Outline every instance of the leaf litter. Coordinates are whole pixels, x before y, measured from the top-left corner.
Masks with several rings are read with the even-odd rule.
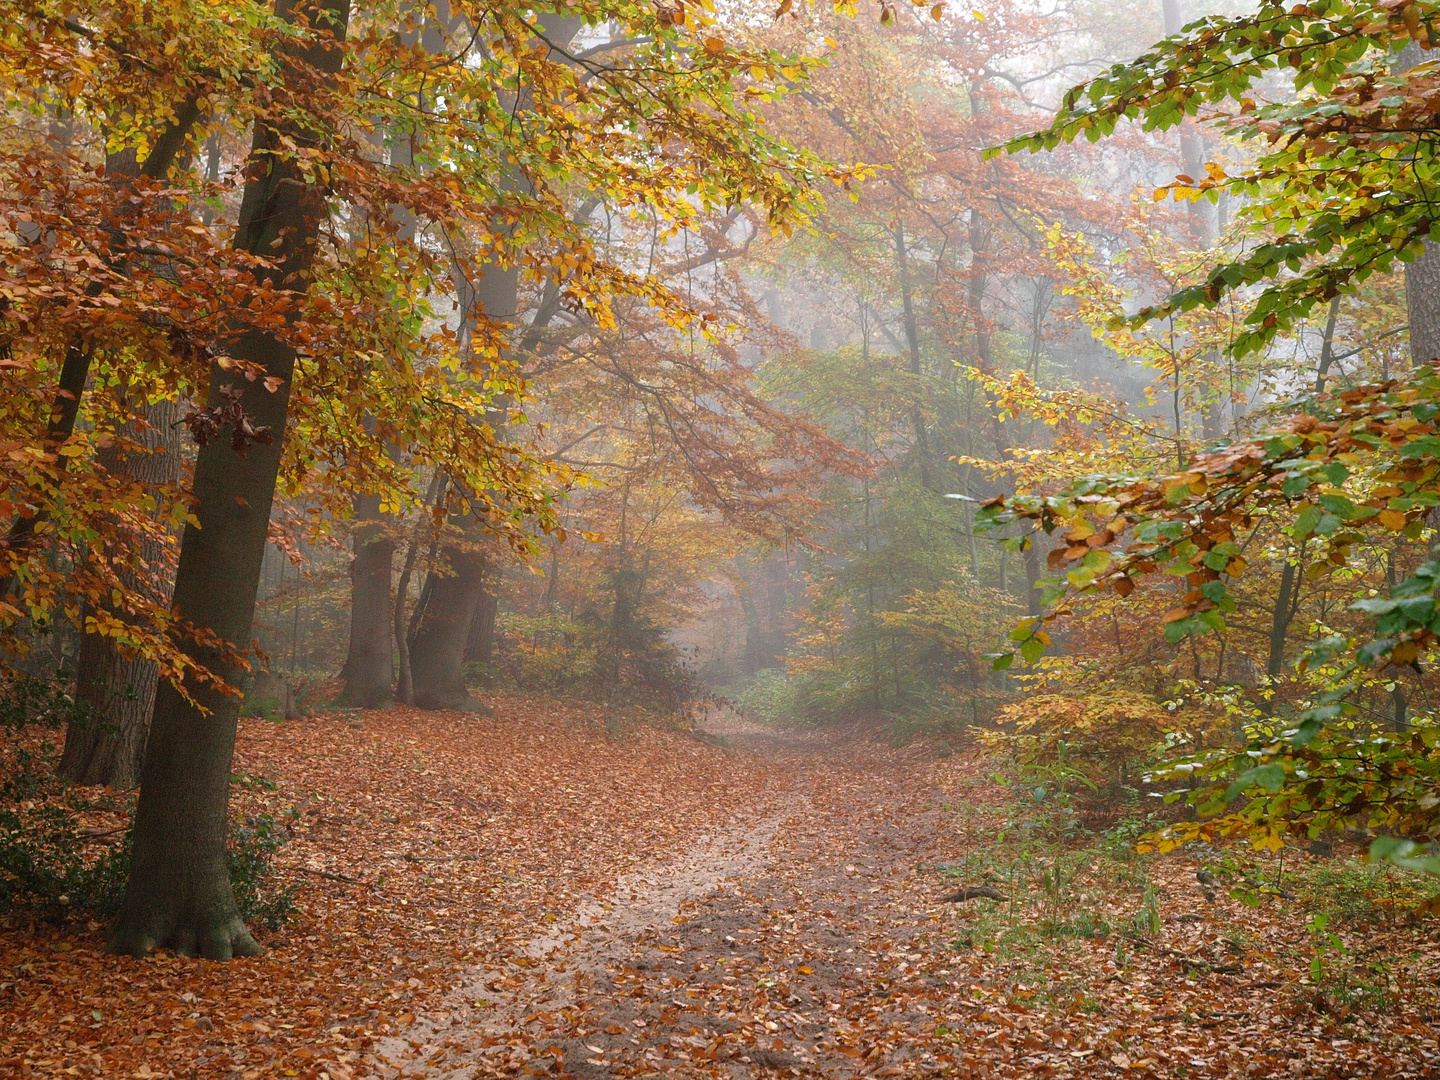
[[[106,956],[98,924],[36,925],[10,915],[0,926],[0,1076],[401,1078],[851,1076],[1427,1076],[1440,1074],[1437,940],[1431,923],[1397,923],[1349,935],[1351,953],[1384,974],[1383,1003],[1347,1009],[1317,1007],[1315,944],[1296,901],[1274,895],[1253,908],[1197,884],[1194,858],[1147,859],[1147,893],[1079,853],[1057,897],[1064,852],[1024,851],[1001,890],[1009,902],[940,903],[956,882],[941,872],[978,853],[1017,851],[1005,830],[1007,801],[980,758],[889,747],[858,732],[778,736],[732,722],[712,736],[618,724],[593,705],[497,695],[494,717],[391,710],[329,714],[298,722],[242,721],[235,771],[268,781],[236,789],[236,813],[295,811],[279,871],[300,886],[300,917],[263,938],[264,956],[222,964],[159,953],[141,961]],[[1094,931],[1073,933],[1079,907],[1094,911]],[[1157,924],[1134,929],[1148,909]]]

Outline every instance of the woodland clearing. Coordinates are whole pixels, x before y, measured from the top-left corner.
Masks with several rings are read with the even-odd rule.
[[[160,952],[142,960],[104,956],[100,925],[0,922],[0,1076],[308,1077],[657,1076],[1435,1076],[1440,945],[1432,923],[1387,907],[1383,897],[1338,913],[1332,925],[1348,954],[1307,933],[1305,882],[1329,868],[1358,867],[1348,855],[1263,863],[1268,888],[1253,908],[1196,882],[1196,855],[1136,856],[1120,831],[1052,839],[1026,827],[1024,802],[992,779],[987,758],[918,744],[896,749],[862,731],[768,731],[730,718],[696,733],[626,724],[597,706],[501,695],[493,717],[393,710],[331,713],[296,722],[244,721],[236,757],[237,797],[244,811],[297,809],[279,872],[299,885],[300,915],[263,939],[264,955],[222,964]],[[958,878],[996,883],[1010,901],[939,902]],[[1316,982],[1355,990],[1345,1002],[1317,991]]]

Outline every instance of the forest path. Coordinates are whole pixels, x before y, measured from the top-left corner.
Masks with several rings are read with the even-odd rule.
[[[643,850],[644,860],[593,889],[464,973],[440,1006],[396,1037],[377,1040],[365,1063],[374,1077],[454,1080],[545,1075],[591,1080],[616,1078],[909,1077],[1013,1078],[1428,1077],[1440,1075],[1434,1012],[1440,953],[1382,975],[1395,990],[1383,1009],[1328,1014],[1313,1005],[1304,910],[1274,899],[1255,909],[1197,886],[1193,856],[1138,858],[1124,838],[1108,846],[1091,833],[1065,840],[1032,825],[1034,813],[990,778],[991,763],[976,755],[940,757],[920,746],[896,750],[861,734],[776,732],[719,713],[709,717],[705,775],[764,777],[741,793],[740,812],[706,833],[675,833]],[[1011,901],[946,904],[939,898],[962,882],[999,884]],[[1361,986],[1384,970],[1359,956],[1332,960],[1327,976]],[[958,864],[967,867],[962,878],[940,872]]]
[[[106,956],[100,921],[31,921],[0,911],[0,1078],[86,1075],[207,1080],[398,1080],[562,1075],[587,1080],[644,1076],[743,1080],[778,1077],[1175,1078],[1440,1076],[1440,931],[1383,897],[1370,903],[1348,885],[1354,864],[1285,852],[1297,899],[1265,894],[1254,907],[1196,883],[1196,854],[1135,855],[1136,820],[1109,835],[1058,828],[1047,804],[996,784],[986,757],[894,748],[862,733],[772,732],[719,713],[706,718],[707,735],[632,724],[596,703],[496,693],[494,716],[393,710],[322,714],[297,722],[242,721],[232,799],[238,819],[265,813],[286,824],[275,879],[299,890],[300,911],[288,925],[261,933],[265,954],[224,964],[159,953],[142,960]],[[1317,1002],[1305,885],[1325,875],[1347,951],[1322,955],[1326,1001]],[[1010,901],[938,902],[958,884],[995,883]],[[1241,857],[1273,883],[1278,862],[1212,849],[1209,867]]]
[[[910,773],[914,754],[887,752],[867,741],[760,728],[729,712],[714,711],[701,720],[703,730],[737,756],[760,759],[791,782],[751,817],[620,879],[601,897],[591,898],[524,944],[509,972],[477,967],[450,995],[444,1011],[375,1046],[384,1061],[403,1075],[455,1079],[562,1072],[583,1079],[652,1074],[671,1076],[852,1075],[873,1047],[855,1045],[841,1003],[872,986],[881,966],[906,963],[896,949],[924,948],[940,914],[932,904],[942,885],[933,873],[916,869],[940,848],[946,819]]]

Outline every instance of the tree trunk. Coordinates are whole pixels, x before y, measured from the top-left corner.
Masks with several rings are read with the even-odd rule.
[[[419,626],[409,649],[409,665],[413,681],[415,706],[425,709],[483,709],[469,694],[463,682],[463,664],[477,610],[489,572],[483,554],[460,552],[458,548],[446,552],[446,559],[456,573],[450,576],[431,575],[426,584],[426,603]],[[468,340],[476,308],[494,322],[519,324],[519,268],[493,262],[485,264],[473,282],[458,263],[452,268],[457,294],[464,302],[461,332],[462,340]],[[545,13],[541,17],[549,40],[559,45],[568,44],[585,24],[582,16]],[[559,311],[558,304],[542,305],[525,334],[524,341],[533,345],[541,328]],[[478,543],[478,530],[472,522],[463,526],[468,547]],[[529,97],[523,94],[516,105],[517,112],[530,107]],[[498,408],[489,421],[498,428],[500,412]],[[517,183],[513,175],[504,182]]]
[[[1193,122],[1186,120],[1180,126],[1180,138],[1182,166],[1186,175],[1196,182],[1205,178],[1204,162],[1206,151],[1204,137]],[[1213,229],[1209,202],[1203,199],[1196,199],[1187,204],[1196,247],[1207,250],[1213,242]],[[1166,37],[1180,33],[1185,23],[1178,0],[1162,0],[1162,12]]]
[[[391,576],[396,543],[381,519],[378,495],[358,497],[356,518],[362,522],[356,530],[354,540],[355,555],[350,568],[352,587],[349,649],[343,672],[345,684],[339,700],[348,707],[377,708],[391,699],[394,677],[391,619]]]
[[[1410,349],[1413,364],[1418,366],[1440,357],[1440,245],[1427,240],[1422,254],[1415,260],[1405,265],[1405,280]]]
[[[445,545],[441,558],[451,572],[444,574],[432,569],[426,584],[426,601],[410,650],[410,664],[413,687],[413,705],[424,710],[477,710],[478,704],[470,695],[464,679],[464,661],[472,624],[487,582],[488,574],[487,559],[469,536],[463,534],[459,542]]]
[[[915,452],[919,463],[922,486],[928,489],[934,486],[931,465],[931,454],[923,410],[918,402],[921,389],[918,383],[923,371],[918,326],[918,319],[911,285],[907,246],[903,222],[897,218],[893,235],[897,273],[902,297],[903,327],[906,339],[909,373],[917,379],[917,385],[912,389],[918,398],[911,410]]]
[[[465,662],[473,662],[489,665],[494,661],[495,630],[498,613],[498,582],[487,577],[472,621],[464,658]]]
[[[1284,661],[1284,647],[1289,625],[1298,607],[1298,584],[1299,564],[1288,560],[1283,567],[1278,595],[1272,617],[1272,624],[1269,636],[1269,648],[1267,664],[1267,675],[1273,678],[1280,676]]]
[[[1027,587],[1027,614],[1032,617],[1043,615],[1041,603],[1042,596],[1037,586],[1041,576],[1041,565],[1039,540],[1043,533],[1037,529],[1029,538],[1030,543],[1023,553]]]
[[[112,637],[84,633],[78,658],[77,700],[89,707],[87,715],[69,724],[58,774],[72,783],[109,786],[127,791],[138,785],[158,679],[158,667],[154,661],[121,653]],[[177,402],[163,401],[142,410],[143,424],[130,424],[121,434],[145,447],[145,452],[126,454],[116,445],[99,452],[98,462],[109,474],[153,488],[178,484],[182,473],[178,428],[180,407]],[[162,545],[146,541],[138,555],[151,572],[167,583],[174,580]],[[122,566],[118,574],[125,589],[137,592],[150,588],[134,571]],[[107,549],[108,557],[121,554]]]
[[[1416,260],[1404,264],[1408,330],[1412,363],[1418,366],[1440,357],[1440,245],[1426,239],[1422,253]],[[1424,62],[1427,58],[1419,43],[1411,41],[1397,56],[1392,70],[1403,72]]]
[[[261,951],[239,916],[232,891],[226,854],[227,809],[239,699],[191,676],[185,681],[189,700],[167,681],[158,689],[133,832],[132,866],[125,897],[109,938],[111,952],[139,956],[158,946],[219,961]],[[268,379],[247,380],[216,364],[212,369],[208,406],[220,406],[232,386],[252,424],[269,426],[274,442],[239,453],[228,438],[212,439],[200,449],[192,483],[196,524],[184,529],[173,607],[183,620],[239,648],[250,639],[296,356],[273,332],[246,329],[231,341],[230,356],[260,365]],[[273,258],[272,267],[256,274],[277,290],[305,290],[327,198],[292,156],[277,152],[285,145],[313,146],[317,134],[290,120],[279,127],[258,121],[235,240],[236,248]],[[286,81],[302,96],[314,78],[339,74],[350,0],[276,0],[277,18],[305,21],[320,34],[306,49],[278,55]],[[193,659],[234,686],[241,671],[227,652],[195,644],[189,650]],[[265,386],[269,379],[280,380],[273,392]]]
[[[156,135],[144,164],[137,166],[137,152],[131,148],[106,156],[107,177],[117,186],[115,197],[117,232],[127,202],[126,193],[135,178],[163,179],[169,171],[199,117],[198,94],[192,92],[191,96],[178,104],[173,119]],[[94,348],[78,333],[67,344],[46,429],[41,444],[46,454],[54,454],[73,432],[89,371]],[[0,598],[8,594],[15,583],[17,570],[42,534],[41,526],[48,520],[48,511],[42,505],[36,513],[15,519],[0,542],[0,556],[8,560],[0,571]],[[85,288],[86,297],[98,298],[105,289],[98,277]],[[69,457],[61,456],[55,468],[62,470],[68,467]],[[111,263],[110,271],[124,271],[123,263]]]

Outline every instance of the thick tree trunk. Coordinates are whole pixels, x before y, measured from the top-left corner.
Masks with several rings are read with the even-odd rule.
[[[135,821],[132,867],[125,897],[108,941],[112,952],[141,956],[157,946],[219,960],[261,951],[241,920],[231,888],[225,847],[229,788],[239,699],[191,677],[186,683],[189,700],[167,681],[158,689]],[[258,364],[269,378],[249,381],[216,364],[212,369],[208,406],[220,406],[233,386],[251,423],[270,427],[274,441],[237,452],[228,438],[211,439],[199,452],[193,482],[195,524],[184,530],[173,603],[179,617],[237,647],[249,641],[283,438],[296,353],[272,333],[246,329],[231,342],[230,355]],[[235,242],[239,249],[271,256],[274,268],[263,272],[276,289],[305,290],[327,197],[290,157],[275,153],[283,144],[314,145],[315,134],[291,123],[280,129],[257,123]],[[280,54],[281,63],[298,58],[285,74],[302,95],[316,73],[333,76],[339,72],[350,0],[276,0],[277,17],[304,20],[317,31],[330,30],[335,40],[319,39],[297,57]],[[195,660],[233,685],[241,672],[226,652],[193,644],[190,651]],[[269,379],[279,380],[273,392],[265,386]]]
[[[426,709],[481,708],[464,687],[463,662],[488,572],[484,555],[450,552],[445,556],[456,573],[452,576],[427,578],[426,601],[421,623],[409,648],[409,665],[413,681],[414,705]],[[473,282],[457,262],[453,272],[457,293],[464,303],[465,316],[462,322],[462,340],[468,340],[476,308],[493,322],[519,324],[519,269],[515,265],[485,264]],[[568,44],[585,24],[581,15],[544,13],[540,17],[549,40],[557,44]],[[524,337],[524,342],[533,345],[539,332],[559,309],[557,304],[540,308]],[[463,526],[471,544],[479,540],[473,522]],[[530,106],[524,95],[516,105],[517,112]],[[518,178],[511,176],[506,183],[518,183]],[[492,416],[490,421],[498,426],[498,416]]]
[[[1440,357],[1440,245],[1426,240],[1423,252],[1415,261],[1405,264],[1405,280],[1410,349],[1412,362],[1418,366]]]
[[[413,705],[422,709],[476,710],[479,705],[470,695],[464,679],[464,662],[472,623],[486,586],[488,574],[487,560],[470,537],[462,537],[459,542],[447,544],[442,553],[442,559],[449,573],[432,570],[427,581],[425,605],[410,648]]]
[[[365,496],[356,500],[358,525],[354,539],[355,554],[350,569],[352,591],[349,649],[342,675],[346,683],[339,699],[346,706],[375,709],[391,699],[394,676],[391,618],[391,591],[392,567],[396,544],[380,517],[378,496]]]
[[[58,774],[73,783],[92,785],[106,784],[118,790],[132,790],[138,783],[158,680],[158,667],[154,661],[122,654],[111,637],[87,633],[82,640],[77,669],[77,699],[88,707],[88,715],[69,724]],[[144,447],[144,452],[126,453],[117,447],[106,448],[98,456],[99,463],[108,473],[155,488],[180,483],[182,469],[177,425],[180,412],[179,403],[164,401],[143,410],[143,425],[130,425],[124,435]],[[174,581],[161,544],[146,541],[139,554],[146,567],[166,581]],[[125,587],[137,592],[151,587],[129,569],[122,569],[119,575]]]
[[[475,662],[488,665],[494,661],[494,650],[495,630],[498,613],[498,583],[490,575],[484,584],[471,625],[464,658],[466,662]]]

